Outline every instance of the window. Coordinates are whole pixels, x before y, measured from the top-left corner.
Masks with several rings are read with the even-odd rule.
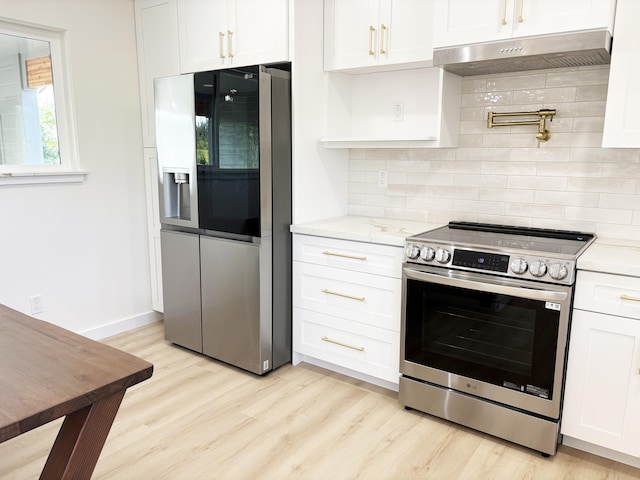
[[[53,28],[38,26],[0,19],[0,183],[33,183],[69,181],[82,181],[82,174],[78,167],[70,91],[65,60],[65,31]]]

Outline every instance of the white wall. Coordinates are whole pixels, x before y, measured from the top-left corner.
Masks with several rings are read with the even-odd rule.
[[[463,78],[463,89],[459,148],[431,149],[350,150],[349,175],[349,214],[408,219],[443,224],[451,220],[461,220],[589,231],[608,237],[640,239],[640,149],[601,149],[609,66],[600,66],[469,77]],[[487,111],[533,111],[541,108],[555,108],[558,114],[548,126],[552,137],[538,147],[535,137],[537,126],[487,128]],[[377,185],[378,170],[388,170],[388,188],[381,188]]]
[[[293,223],[300,223],[347,214],[348,170],[348,155],[346,151],[325,149],[319,138],[325,135],[328,79],[323,67],[323,0],[303,0],[294,3],[294,37],[292,42],[292,87],[293,143]]]
[[[29,314],[29,297],[34,294],[43,295],[44,313],[35,316],[75,331],[98,337],[156,318],[151,308],[142,153],[142,147],[133,0],[0,0],[0,12],[3,17],[66,29],[68,36],[71,83],[76,116],[80,167],[90,173],[83,184],[64,184],[0,186],[0,302]]]

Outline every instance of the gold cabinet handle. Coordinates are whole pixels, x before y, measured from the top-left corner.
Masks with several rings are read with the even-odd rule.
[[[325,288],[326,289],[322,289],[322,292],[328,294],[342,297],[359,301],[363,302],[367,299],[366,298],[361,296],[356,296],[333,291]]]
[[[640,302],[640,298],[631,296],[625,294],[621,294],[619,298],[622,300],[634,301],[635,302]]]
[[[369,55],[375,55],[375,53],[373,49],[373,37],[375,30],[376,29],[372,26],[370,26],[369,31]]]
[[[224,36],[225,36],[223,32],[219,32],[219,57],[222,59],[226,58],[225,57],[223,50],[223,42]]]
[[[233,32],[229,30],[227,32],[227,40],[228,54],[229,58],[233,58],[234,56],[233,52],[232,51],[232,40]]]
[[[329,338],[325,336],[321,338],[323,339],[322,340],[326,342],[331,343],[338,345],[355,350],[359,351],[361,352],[365,350],[364,347],[361,347],[352,345],[335,340]]]
[[[507,0],[503,0],[503,12],[501,24],[504,25],[508,24],[507,23],[506,15],[507,11]]]
[[[385,35],[387,28],[384,24],[381,24],[380,44],[380,54],[386,54],[385,45]]]
[[[524,21],[523,16],[523,6],[524,0],[520,0],[519,3],[519,7],[518,22],[521,23]]]
[[[326,250],[322,252],[324,255],[333,256],[358,260],[364,261],[368,260],[366,256],[360,256],[345,254],[335,252],[327,251]]]

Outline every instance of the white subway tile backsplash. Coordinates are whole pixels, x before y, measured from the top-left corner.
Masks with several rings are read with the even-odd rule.
[[[466,94],[462,94],[461,106],[468,107],[492,105],[511,105],[512,103],[513,92],[507,91],[509,92],[490,92]]]
[[[533,190],[525,190],[485,188],[480,188],[478,194],[478,199],[484,201],[492,201],[525,203],[534,203],[535,193]]]
[[[633,178],[640,179],[640,163],[629,164],[615,163],[608,163],[603,165],[603,171],[602,173],[603,177]]]
[[[486,90],[491,92],[498,91],[527,90],[536,89],[541,89],[545,87],[546,79],[546,74],[532,74],[530,75],[525,75],[502,77],[495,78],[486,80]]]
[[[579,207],[567,206],[565,209],[565,218],[569,220],[583,220],[600,223],[610,224],[631,225],[632,217],[632,211],[628,210],[601,208]]]
[[[454,185],[461,187],[479,187],[481,186],[485,188],[507,188],[507,175],[484,175],[462,174],[456,174],[454,178]]]
[[[430,196],[437,198],[464,199],[478,199],[479,195],[479,189],[471,187],[447,186],[431,186],[429,190]]]
[[[541,190],[564,191],[567,189],[567,181],[566,177],[554,176],[549,176],[547,177],[539,175],[533,176],[517,176],[513,175],[508,177],[507,184],[508,188],[521,189]]]
[[[567,191],[597,192],[604,193],[636,193],[636,179],[612,178],[592,178],[576,177],[567,179]]]
[[[547,162],[560,162],[569,161],[571,158],[571,148],[548,148],[546,144],[542,144],[537,148],[514,148],[509,150],[509,161],[524,161]]]
[[[512,100],[512,104],[531,103],[545,104],[556,103],[574,102],[576,98],[576,87],[565,87],[561,88],[530,89],[513,92]]]
[[[478,201],[470,200],[454,199],[452,210],[459,212],[481,213],[486,214],[493,214],[497,215],[505,213],[505,202],[500,202]]]
[[[354,149],[349,152],[349,214],[414,220],[444,224],[451,220],[476,221],[596,232],[600,236],[623,238],[640,238],[640,149],[601,149],[609,66],[595,66],[469,77],[463,78],[459,147],[438,149]],[[550,141],[537,144],[537,126],[504,126],[487,129],[487,112],[535,111],[541,108],[556,108],[557,114],[546,126],[551,133]],[[379,170],[388,170],[388,188],[377,187]],[[504,116],[499,122],[508,121]]]
[[[462,86],[462,93],[467,94],[483,92],[487,92],[487,78],[482,78],[468,77],[463,79]]]
[[[487,114],[485,108],[482,106],[478,107],[473,107],[461,108],[460,117],[461,121],[476,121],[483,120],[487,118]]]
[[[609,72],[609,68],[605,66],[590,69],[582,68],[576,71],[554,72],[551,71],[546,74],[546,87],[549,88],[553,87],[570,86],[595,85],[604,85],[608,84]]]
[[[599,207],[603,208],[626,209],[630,207],[635,210],[640,210],[640,201],[636,195],[612,194],[600,194]]]
[[[548,176],[559,175],[569,177],[600,177],[602,174],[602,165],[597,163],[562,162],[557,164],[551,163],[539,163],[537,166],[537,173],[541,175]]]
[[[538,204],[574,206],[597,207],[603,205],[599,205],[600,199],[600,194],[596,193],[567,192],[565,191],[552,191],[536,190],[534,202]]]
[[[580,102],[587,101],[602,100],[602,101],[606,100],[607,96],[607,84],[603,84],[599,85],[580,86],[577,88],[576,101]]]
[[[431,161],[431,171],[435,173],[480,173],[480,162],[468,161]]]
[[[506,214],[511,216],[522,217],[529,217],[534,219],[538,218],[549,219],[560,219],[565,218],[565,211],[566,207],[554,205],[543,205],[519,203],[509,203],[506,207]]]
[[[538,164],[534,162],[490,162],[486,161],[481,163],[481,171],[483,175],[501,174],[512,175],[529,175],[533,176],[536,175],[537,167]]]

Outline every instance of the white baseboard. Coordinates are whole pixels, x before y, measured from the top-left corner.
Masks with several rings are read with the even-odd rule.
[[[398,384],[362,373],[337,365],[312,357],[301,354],[297,352],[293,352],[292,363],[294,366],[302,362],[320,367],[372,384],[397,392],[399,388]]]
[[[99,340],[121,333],[158,321],[162,319],[162,314],[155,311],[151,311],[142,314],[116,321],[112,323],[93,328],[79,333],[88,338],[95,340]]]
[[[640,469],[640,458],[635,457],[592,444],[575,438],[564,435],[563,437],[562,444],[571,447],[621,463],[629,465]]]

